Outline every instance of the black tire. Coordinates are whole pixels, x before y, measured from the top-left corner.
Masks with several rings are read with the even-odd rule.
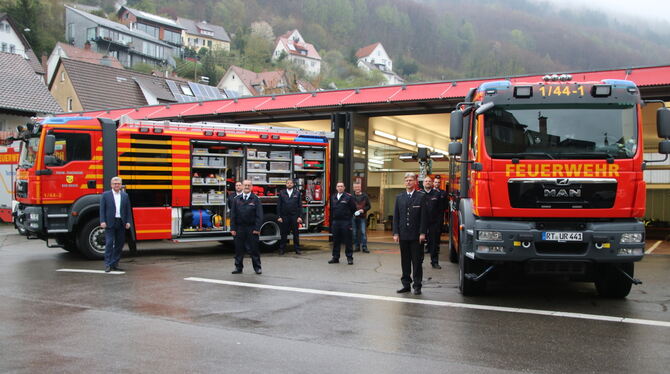
[[[80,252],[78,250],[76,240],[68,238],[62,237],[64,238],[57,238],[56,241],[59,245],[61,245],[63,250],[74,253]]]
[[[105,242],[104,229],[100,225],[98,218],[94,218],[83,225],[78,235],[78,247],[81,254],[90,260],[102,260],[104,257],[104,252]]]
[[[617,267],[625,272],[632,277],[634,276],[634,263],[624,263],[620,264],[598,264],[597,267],[595,286],[599,296],[607,298],[625,298],[630,292],[632,285],[632,281],[618,270]]]
[[[280,229],[279,224],[277,221],[277,215],[273,214],[265,214],[263,218],[263,223],[261,227],[260,236],[276,236],[277,239],[270,240],[260,241],[260,250],[265,251],[275,251],[279,249],[280,239]]]
[[[487,282],[485,278],[475,282],[466,278],[464,274],[473,273],[478,275],[483,272],[484,268],[483,264],[479,261],[471,259],[465,256],[466,249],[463,244],[463,243],[467,241],[466,233],[462,229],[459,233],[459,282],[459,290],[463,296],[475,296],[483,294],[486,289],[486,284]]]

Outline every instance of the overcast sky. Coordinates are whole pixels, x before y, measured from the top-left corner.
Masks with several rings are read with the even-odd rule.
[[[569,7],[574,9],[585,8],[591,8],[615,15],[619,18],[626,15],[633,15],[639,17],[660,21],[670,22],[670,0],[574,0],[536,0],[539,1],[548,1],[560,7]]]

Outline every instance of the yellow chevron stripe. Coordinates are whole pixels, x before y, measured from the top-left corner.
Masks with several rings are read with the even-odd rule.
[[[171,230],[167,229],[169,230],[136,230],[136,233],[144,234],[151,233],[171,233]]]
[[[126,189],[131,189],[154,190],[172,190],[170,189],[179,190],[186,190],[190,189],[190,185],[128,185],[127,184]]]
[[[137,139],[121,138],[116,141],[119,143],[142,144],[165,145],[180,145],[185,146],[189,145],[189,141],[182,141],[160,140],[153,140]]]
[[[190,180],[190,176],[174,176],[166,175],[162,176],[158,175],[121,175],[121,178],[125,180],[125,179],[134,180]]]
[[[190,171],[190,167],[176,167],[154,166],[119,166],[119,170],[125,170],[148,171]]]
[[[190,154],[190,150],[182,150],[162,149],[140,148],[118,148],[119,153],[120,152],[129,152],[152,153],[158,153],[179,154],[183,154],[187,155]]]
[[[169,163],[190,163],[190,159],[186,158],[182,159],[176,158],[159,158],[137,157],[119,157],[119,161],[140,162],[146,162]]]
[[[85,179],[97,179],[101,180],[103,177],[103,175],[99,174],[89,174],[84,176]]]

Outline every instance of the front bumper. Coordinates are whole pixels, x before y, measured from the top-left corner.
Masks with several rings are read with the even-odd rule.
[[[487,261],[514,262],[521,262],[531,260],[564,261],[578,261],[608,263],[621,263],[638,261],[643,258],[644,250],[644,226],[642,222],[634,219],[614,220],[605,222],[595,221],[556,220],[543,222],[535,221],[506,221],[495,219],[486,219],[480,218],[475,220],[474,229],[466,234],[472,235],[473,240],[472,253],[466,253],[467,256]],[[583,235],[581,241],[568,241],[562,242],[543,240],[543,232],[579,232]],[[502,233],[502,240],[495,241],[478,239],[478,231],[496,231]],[[638,243],[620,243],[622,233],[642,233],[642,240]]]
[[[26,206],[21,204],[16,207],[16,209],[14,213],[15,225],[20,231],[25,230],[26,234],[40,236],[44,233],[44,216],[42,207],[32,206]]]

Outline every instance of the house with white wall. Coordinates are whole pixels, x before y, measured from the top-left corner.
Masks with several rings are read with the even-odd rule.
[[[385,50],[381,43],[379,42],[360,48],[355,55],[357,59],[357,66],[362,69],[368,71],[372,71],[376,70],[381,72],[385,77],[388,84],[400,84],[405,81],[391,70],[393,70],[393,62]]]
[[[283,54],[290,61],[303,68],[307,74],[314,76],[320,74],[321,62],[321,58],[313,44],[307,43],[297,29],[295,29],[284,34],[278,37],[275,46],[272,57],[273,60],[278,60]]]

